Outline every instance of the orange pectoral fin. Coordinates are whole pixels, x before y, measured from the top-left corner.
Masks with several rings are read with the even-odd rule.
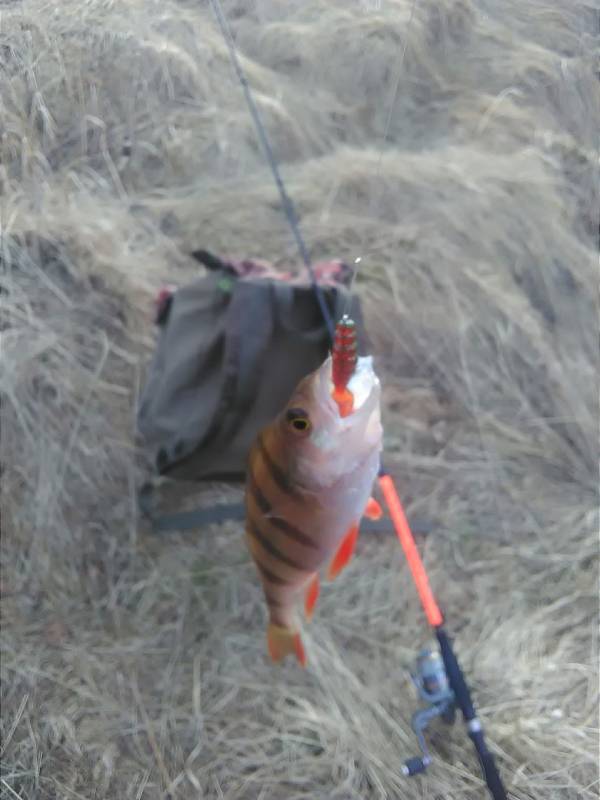
[[[320,590],[319,577],[316,573],[311,580],[305,595],[305,613],[307,620],[311,620]]]
[[[383,511],[380,504],[372,497],[371,497],[368,502],[363,515],[372,520],[377,520],[381,519],[383,515]]]
[[[355,547],[359,531],[359,525],[356,524],[351,526],[345,535],[337,552],[329,567],[328,574],[328,579],[333,580],[351,560]]]

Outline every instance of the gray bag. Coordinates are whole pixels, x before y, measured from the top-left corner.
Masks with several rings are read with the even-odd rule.
[[[297,277],[279,274],[263,261],[224,262],[203,250],[193,255],[207,267],[207,273],[185,287],[161,295],[157,318],[159,336],[138,411],[138,428],[159,474],[186,481],[224,480],[243,481],[247,456],[257,433],[281,411],[301,378],[318,367],[326,357],[331,343],[312,285]],[[350,296],[347,286],[351,270],[341,262],[324,262],[313,267],[334,321],[346,311],[355,319],[359,333],[359,353],[364,353],[367,345],[359,301]]]

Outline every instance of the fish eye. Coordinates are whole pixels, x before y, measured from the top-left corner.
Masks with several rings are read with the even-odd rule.
[[[293,429],[301,433],[307,433],[311,426],[307,413],[303,409],[292,408],[287,411],[286,416],[286,420]]]

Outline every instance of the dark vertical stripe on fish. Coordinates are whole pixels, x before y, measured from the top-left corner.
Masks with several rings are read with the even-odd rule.
[[[260,453],[268,469],[273,480],[282,492],[298,500],[302,500],[303,496],[292,484],[284,471],[274,460],[268,450],[264,441],[262,432],[258,438],[258,445]]]
[[[266,567],[257,559],[255,554],[253,554],[254,560],[259,570],[265,579],[270,583],[274,585],[283,586],[289,585],[289,581],[276,575],[270,570]]]
[[[272,506],[260,489],[252,472],[250,472],[248,478],[248,489],[261,512],[268,517],[269,524],[278,529],[285,535],[296,542],[314,549],[318,549],[318,544],[310,537],[298,528],[282,518],[271,516]]]
[[[272,595],[264,590],[264,595],[268,605],[274,608],[283,608],[284,604],[278,600]]]
[[[266,552],[283,563],[292,568],[305,573],[308,569],[300,563],[290,558],[276,547],[254,521],[250,518],[248,521],[248,533],[256,539]]]
[[[248,488],[261,512],[266,515],[272,510],[271,504],[269,502],[258,486],[252,470],[252,468],[250,468],[248,479]]]
[[[292,539],[304,545],[316,549],[320,546],[312,539],[295,526],[287,522],[285,519],[273,516],[269,518],[270,524],[280,530],[286,535]]]

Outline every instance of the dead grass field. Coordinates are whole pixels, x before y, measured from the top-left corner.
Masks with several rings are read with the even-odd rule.
[[[429,738],[436,760],[425,777],[402,778],[401,762],[417,752],[409,721],[417,703],[407,672],[428,634],[395,536],[364,533],[350,569],[324,592],[315,620],[305,633],[310,668],[271,665],[265,653],[265,605],[238,525],[160,538],[146,531],[136,515],[135,489],[142,478],[134,433],[135,408],[152,342],[151,298],[160,281],[184,282],[198,270],[187,254],[195,248],[297,263],[297,255],[215,20],[206,2],[168,0],[0,1],[0,137],[2,476],[2,729],[0,795],[4,800],[206,798],[234,800],[332,799],[472,800],[486,796],[464,728],[435,726]],[[598,234],[599,26],[595,0],[417,0],[409,28],[412,0],[226,1],[224,5],[313,257],[363,258],[358,281],[383,383],[387,457],[410,515],[432,521],[433,532],[419,541],[510,794],[519,800],[588,800],[598,796],[597,238]]]

